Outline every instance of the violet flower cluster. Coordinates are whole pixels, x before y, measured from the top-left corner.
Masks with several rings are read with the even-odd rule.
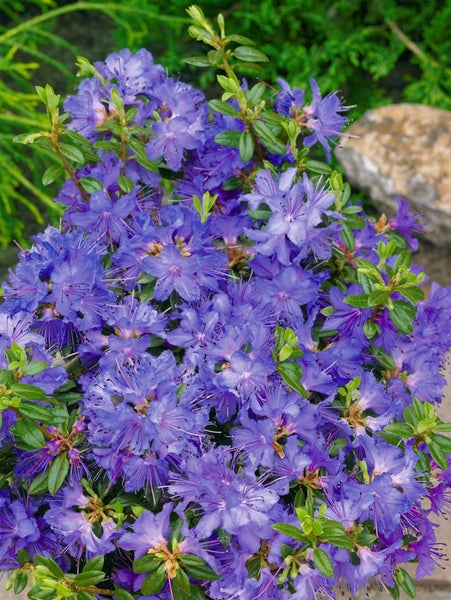
[[[421,268],[410,263],[411,232],[420,228],[404,200],[398,199],[403,220],[371,219],[351,199],[338,173],[318,161],[308,162],[308,151],[319,146],[329,158],[331,145],[347,120],[337,93],[323,98],[312,80],[312,96],[285,83],[267,99],[260,125],[246,122],[237,100],[230,96],[211,110],[202,92],[168,75],[146,50],[109,55],[63,104],[70,117],[66,133],[86,159],[70,172],[56,199],[66,207],[60,228],[47,227],[20,256],[3,285],[3,303],[0,308],[1,379],[0,478],[0,570],[12,572],[16,591],[31,582],[31,599],[114,597],[119,600],[154,599],[268,600],[334,598],[341,588],[353,595],[372,579],[389,590],[411,589],[404,563],[415,562],[417,579],[429,575],[444,555],[435,538],[433,516],[449,509],[449,444],[433,406],[441,401],[444,379],[440,371],[451,343],[451,289],[432,284],[425,300]],[[254,152],[248,157],[242,143],[220,143],[229,132],[244,142],[251,133]],[[243,81],[238,92],[248,98],[253,88]],[[297,128],[295,146],[290,139],[290,123]]]

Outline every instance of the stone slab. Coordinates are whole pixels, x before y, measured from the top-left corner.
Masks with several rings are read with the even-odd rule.
[[[451,112],[425,105],[401,103],[379,107],[366,113],[346,130],[349,137],[343,138],[334,153],[345,171],[347,179],[351,184],[367,193],[380,212],[385,212],[390,219],[396,212],[396,197],[400,196],[408,200],[414,212],[423,215],[425,224],[429,231],[427,238],[432,244],[451,244]]]

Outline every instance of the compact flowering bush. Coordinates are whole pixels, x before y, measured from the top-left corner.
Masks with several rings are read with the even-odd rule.
[[[80,59],[82,79],[78,91],[67,99],[61,115],[59,98],[49,86],[37,89],[50,117],[50,130],[20,137],[19,141],[51,147],[61,161],[43,174],[47,184],[67,174],[56,200],[67,206],[60,228],[48,227],[20,257],[4,286],[0,312],[0,570],[10,572],[10,585],[18,593],[28,585],[31,600],[156,599],[230,600],[334,598],[341,589],[354,594],[372,579],[398,597],[400,588],[414,597],[414,583],[403,565],[416,562],[416,578],[428,575],[442,556],[430,517],[448,508],[451,441],[443,433],[451,430],[434,412],[445,382],[440,370],[451,343],[451,290],[432,284],[425,300],[422,269],[411,263],[420,225],[401,198],[397,218],[372,220],[351,197],[349,185],[325,162],[318,160],[318,147],[329,160],[330,146],[346,123],[345,110],[336,93],[323,98],[314,80],[309,91],[240,80],[236,73],[266,59],[248,38],[225,34],[223,17],[218,16],[219,34],[193,5],[191,35],[211,46],[207,55],[190,62],[220,68],[221,98],[208,102],[200,91],[166,74],[147,51],[121,51],[94,65]]]

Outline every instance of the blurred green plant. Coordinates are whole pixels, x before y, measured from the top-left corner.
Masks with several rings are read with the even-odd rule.
[[[398,92],[395,101],[422,103],[444,108],[451,109],[451,39],[449,35],[451,24],[451,0],[371,0],[292,0],[288,3],[277,0],[243,0],[233,3],[223,0],[210,0],[204,7],[204,13],[211,18],[220,10],[227,19],[228,29],[235,30],[238,26],[243,35],[252,37],[258,46],[270,59],[262,73],[262,78],[273,82],[278,75],[286,78],[294,86],[305,88],[310,77],[316,78],[323,92],[331,92],[338,89],[357,106],[354,117],[369,109],[392,101],[392,91]],[[189,55],[189,40],[178,33],[172,40],[164,25],[160,37],[157,31],[146,31],[142,23],[134,22],[134,33],[137,44],[151,47],[160,44],[162,51],[158,56],[171,72],[181,69],[183,59]],[[179,14],[186,6],[185,0],[154,0],[151,5],[156,12],[169,16]],[[142,7],[146,5],[146,0],[129,0],[129,6]],[[211,71],[204,83],[213,83],[214,77]],[[119,42],[123,44],[128,40],[119,37]]]
[[[39,105],[39,99],[35,89],[36,84],[42,83],[36,75],[38,69],[44,65],[47,80],[49,72],[59,73],[65,84],[65,89],[57,90],[66,95],[75,84],[75,58],[80,53],[90,57],[90,47],[83,47],[83,35],[79,36],[80,44],[75,46],[58,33],[60,18],[71,13],[102,13],[111,19],[111,28],[123,39],[133,47],[135,39],[133,30],[135,19],[148,30],[156,28],[150,25],[155,22],[167,21],[175,25],[180,21],[186,25],[187,18],[169,17],[155,13],[151,8],[125,5],[118,2],[55,2],[51,0],[34,0],[27,2],[16,0],[3,0],[0,6],[0,247],[7,248],[14,239],[21,244],[27,245],[25,222],[41,225],[48,222],[56,223],[62,211],[52,198],[51,192],[42,185],[42,175],[49,166],[55,163],[55,155],[45,143],[36,146],[32,156],[24,146],[13,143],[16,135],[44,129],[48,120]],[[103,49],[102,56],[115,49],[110,47]],[[95,20],[90,25],[95,28]]]
[[[288,3],[277,0],[266,0],[256,3],[252,0],[243,0],[233,3],[223,0],[210,0],[203,8],[206,15],[211,18],[220,10],[227,19],[228,29],[235,30],[238,26],[244,36],[252,36],[258,46],[270,59],[262,73],[262,78],[269,81],[278,75],[286,78],[292,85],[305,88],[310,77],[317,79],[322,90],[331,92],[339,88],[358,108],[352,112],[355,118],[368,109],[394,100],[426,104],[451,109],[451,72],[449,60],[451,53],[451,0],[432,0],[427,3],[421,0],[353,0],[292,0]],[[174,34],[163,24],[159,31],[147,30],[144,23],[135,16],[128,15],[133,25],[133,36],[126,30],[117,31],[116,38],[120,46],[135,44],[135,49],[142,46],[150,48],[167,67],[170,72],[178,72],[182,67],[184,58],[190,55],[189,40],[183,33],[183,24],[177,24]],[[158,14],[167,16],[180,14],[186,6],[186,0],[153,0],[152,7]],[[214,73],[203,73],[202,88],[214,83]],[[146,0],[129,0],[128,6],[144,8],[147,4]]]

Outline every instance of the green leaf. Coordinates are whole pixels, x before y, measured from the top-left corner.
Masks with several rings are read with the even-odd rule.
[[[209,104],[210,108],[216,112],[230,116],[238,116],[239,112],[233,105],[227,102],[224,102],[220,100],[214,99],[215,100],[210,100],[208,104]]]
[[[13,589],[16,594],[20,594],[26,587],[28,583],[28,575],[26,572],[22,571],[17,571],[14,581]]]
[[[371,320],[367,320],[364,324],[363,328],[366,338],[370,340],[377,335],[379,335],[381,332],[379,325],[375,323],[375,322]]]
[[[413,430],[411,426],[407,423],[391,423],[384,428],[384,432],[396,435],[402,438],[409,439],[413,436]]]
[[[214,138],[216,143],[223,146],[230,147],[238,147],[240,142],[240,138],[242,133],[241,131],[232,130],[228,130],[218,133]]]
[[[358,535],[356,540],[357,544],[358,544],[362,546],[370,546],[375,542],[377,538],[376,537],[373,533],[370,533],[367,529],[363,529]]]
[[[424,418],[426,419],[420,419],[417,424],[416,427],[416,431],[421,434],[422,434],[433,429],[435,425],[435,418],[431,419],[430,419]]]
[[[82,153],[75,145],[65,143],[61,143],[58,147],[59,151],[67,158],[73,162],[82,164],[84,162],[84,158]]]
[[[421,288],[417,287],[410,287],[408,288],[401,285],[398,287],[398,291],[409,301],[415,304],[425,298],[424,292]]]
[[[103,183],[99,180],[97,178],[91,177],[85,177],[81,179],[80,178],[80,183],[84,190],[89,194],[91,194],[97,191],[102,191],[103,189]]]
[[[54,560],[49,557],[46,557],[38,555],[34,557],[34,564],[39,565],[46,567],[53,576],[58,579],[63,579],[64,573],[58,564]]]
[[[451,423],[439,423],[435,426],[435,430],[437,431],[444,432],[451,432]]]
[[[280,128],[276,125],[277,129],[273,128],[269,124],[262,120],[257,120],[252,123],[252,125],[257,134],[262,138],[270,140],[277,142],[277,135]],[[283,145],[284,151],[286,150],[284,143]]]
[[[256,132],[261,139],[262,142],[269,150],[279,154],[285,154],[286,150],[286,144],[278,138],[279,127],[275,128],[270,126],[266,122],[261,120],[253,121],[253,127]]]
[[[42,176],[42,184],[45,186],[49,185],[60,178],[65,172],[64,166],[58,165],[52,165],[45,170]]]
[[[14,383],[11,387],[11,389],[16,395],[26,399],[35,400],[45,401],[47,397],[44,391],[39,387],[27,384],[18,383]]]
[[[136,140],[130,140],[129,145],[135,153],[135,160],[142,166],[146,169],[152,172],[157,172],[158,170],[157,162],[154,161],[148,158],[145,152],[144,145]]]
[[[151,596],[157,594],[162,588],[165,584],[167,580],[167,576],[166,572],[161,564],[160,564],[159,568],[154,572],[148,575],[144,580],[141,586],[141,590],[143,595],[147,596]]]
[[[65,598],[70,598],[73,594],[69,587],[61,583],[57,583],[56,587],[55,585],[55,590],[58,597]]]
[[[21,567],[22,566],[27,562],[30,562],[31,558],[29,553],[27,550],[23,549],[19,549],[17,552],[17,558]]]
[[[383,366],[391,371],[396,371],[397,366],[392,356],[385,351],[385,350],[381,348],[377,348],[373,347],[372,350],[373,355],[378,362]]]
[[[55,593],[54,589],[43,589],[39,586],[35,586],[29,590],[27,595],[30,600],[53,600],[55,597]]]
[[[329,164],[319,161],[314,160],[310,160],[305,163],[306,169],[313,173],[321,175],[330,175],[333,170]]]
[[[393,323],[398,330],[407,335],[413,332],[413,327],[413,320],[412,320],[416,313],[415,309],[412,305],[402,301],[398,300],[393,302],[393,308],[389,309],[390,317]]]
[[[368,306],[385,306],[390,298],[390,294],[385,290],[376,289],[371,292],[368,297]]]
[[[91,142],[82,135],[77,132],[73,131],[67,131],[69,130],[65,131],[65,135],[72,141],[77,143],[87,148],[91,148]]]
[[[176,572],[175,576],[172,580],[173,587],[187,594],[190,590],[190,584],[188,576],[183,570],[179,568]]]
[[[395,272],[398,271],[401,266],[403,266],[409,268],[411,264],[412,260],[412,256],[410,251],[406,250],[403,250],[398,256],[394,264],[393,268]]]
[[[248,559],[246,562],[246,567],[248,575],[249,578],[254,579],[258,579],[260,575],[261,567],[261,559],[258,555],[256,558]]]
[[[28,490],[28,494],[39,495],[48,492],[48,471],[44,472],[39,474],[32,482]]]
[[[50,84],[46,84],[45,87],[35,86],[36,93],[37,93],[40,99],[44,104],[50,108],[55,108],[59,105],[60,96],[55,93],[53,88]]]
[[[241,133],[239,139],[239,151],[240,157],[243,163],[246,163],[252,159],[254,151],[254,141],[251,133],[246,130]]]
[[[244,36],[236,34],[226,35],[226,40],[229,41],[248,46],[254,46],[255,42],[252,40]]]
[[[191,553],[187,552],[189,553],[184,553],[180,555],[179,559],[182,564],[186,566],[186,565],[193,566],[202,566],[206,564],[204,559],[203,559],[199,556],[195,554]]]
[[[285,383],[294,390],[299,393],[302,397],[308,398],[309,394],[300,381],[303,373],[301,366],[298,363],[286,361],[280,363],[278,367],[278,371]]]
[[[286,345],[282,347],[278,354],[278,358],[280,361],[284,361],[288,359],[292,354],[293,352],[293,348],[287,344]]]
[[[47,135],[45,133],[41,132],[38,132],[34,133],[26,133],[17,135],[13,138],[13,142],[25,144],[32,144],[40,138],[44,137]]]
[[[445,452],[441,446],[435,442],[433,440],[427,444],[430,453],[433,459],[441,469],[446,470],[448,467],[448,459]]]
[[[92,558],[84,565],[84,566],[82,570],[84,572],[95,570],[101,571],[103,568],[104,562],[104,558],[101,556],[96,556]]]
[[[24,375],[35,375],[41,372],[47,368],[49,366],[43,361],[34,361],[27,364],[27,365],[24,371]]]
[[[41,431],[34,421],[25,418],[19,420],[12,426],[11,430],[15,438],[21,440],[28,449],[37,449],[45,446],[45,438]]]
[[[350,226],[346,223],[344,223],[342,228],[341,233],[342,238],[345,243],[347,248],[352,251],[354,250],[355,246],[355,237],[353,231]]]
[[[411,598],[415,598],[416,594],[416,587],[414,582],[408,572],[399,566],[395,574],[395,579],[401,589]]]
[[[267,88],[266,85],[261,82],[259,82],[247,91],[245,93],[248,105],[252,107],[256,105],[262,98]]]
[[[191,583],[190,587],[189,596],[189,600],[207,600],[207,598],[202,590],[196,585]]]
[[[199,56],[195,57],[191,57],[183,59],[182,58],[182,62],[193,65],[199,67],[211,67],[212,65],[212,61],[207,58],[203,56]]]
[[[48,489],[50,494],[54,495],[63,484],[66,477],[69,471],[69,461],[66,452],[58,455],[54,458],[50,467],[48,471]]]
[[[322,531],[321,538],[325,541],[329,542],[338,547],[353,549],[354,545],[353,541],[347,536],[343,525],[339,522],[327,519],[321,519]]]
[[[262,52],[254,48],[247,46],[237,46],[233,52],[234,57],[241,61],[250,62],[268,62],[268,57]]]
[[[385,586],[390,594],[392,596],[393,600],[399,600],[400,598],[400,593],[399,588],[396,584],[394,587],[391,587],[386,584],[385,585]]]
[[[272,141],[266,138],[260,138],[261,143],[270,153],[277,154],[284,154],[287,150],[286,145],[275,137]]]
[[[115,588],[114,593],[114,600],[135,600],[135,597],[131,594],[122,588]]]
[[[95,600],[95,596],[85,591],[79,591],[76,595],[77,600]]]
[[[441,447],[446,454],[451,454],[451,438],[433,433],[432,433],[431,437],[434,443],[435,443]],[[434,428],[437,429],[437,427]]]
[[[132,192],[135,186],[135,185],[132,179],[127,176],[121,175],[120,175],[117,180],[120,187],[123,192],[128,193]]]
[[[325,535],[324,532],[321,537],[323,540],[328,542],[339,548],[353,549],[355,545],[351,539],[345,535]]]
[[[154,572],[161,564],[161,560],[152,554],[147,554],[134,561],[133,566],[133,571],[138,574]]]
[[[368,295],[349,295],[344,298],[344,302],[354,307],[359,308],[368,308],[369,304]]]
[[[224,75],[217,75],[217,80],[219,84],[225,91],[230,93],[234,95],[240,90],[239,82],[235,75],[229,77]]]
[[[105,579],[105,573],[102,571],[94,570],[90,570],[90,571],[77,574],[74,578],[74,580],[78,585],[83,586],[88,586],[95,585],[101,582]]]
[[[357,274],[358,280],[365,294],[368,295],[373,291],[374,284],[378,282],[378,279],[363,272],[358,269]]]
[[[124,106],[124,101],[120,94],[118,90],[114,88],[111,88],[110,93],[111,102],[115,109],[119,112],[121,112]]]
[[[31,419],[45,423],[53,423],[53,416],[52,409],[41,405],[26,401],[21,401],[19,409],[21,414]]]
[[[277,523],[270,526],[275,530],[281,533],[299,541],[306,541],[306,537],[302,530],[295,526],[287,523]]]
[[[356,205],[350,204],[343,209],[343,214],[347,215],[354,214],[358,214],[362,212],[362,208],[360,205]]]
[[[327,553],[323,550],[319,548],[315,548],[313,551],[313,556],[314,564],[323,575],[329,578],[332,577],[334,573],[334,569],[332,561]]]
[[[198,556],[191,553],[187,553],[180,555],[180,562],[184,567],[189,574],[196,579],[201,580],[211,581],[219,579],[219,575],[216,574],[214,570],[210,568],[204,560]]]

